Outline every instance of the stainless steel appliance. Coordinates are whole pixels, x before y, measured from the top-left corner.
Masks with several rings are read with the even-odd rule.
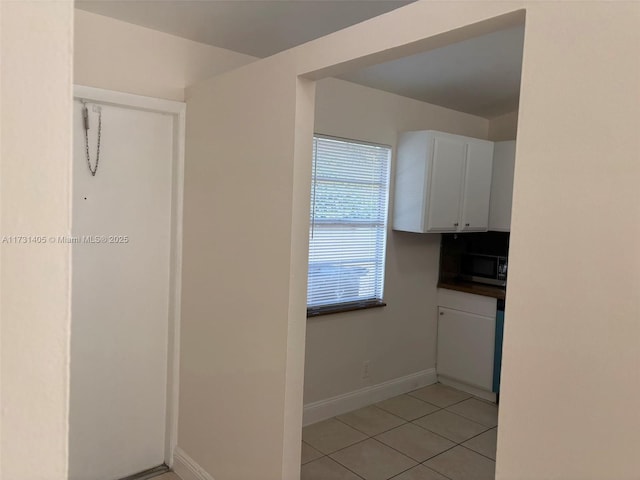
[[[461,260],[461,276],[464,280],[498,286],[506,286],[507,274],[507,257],[479,254],[463,254]]]

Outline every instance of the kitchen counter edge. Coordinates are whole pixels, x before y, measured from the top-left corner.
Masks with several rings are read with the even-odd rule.
[[[506,292],[505,288],[495,286],[478,284],[469,282],[455,281],[439,281],[436,288],[440,288],[459,291],[479,295],[505,300]]]

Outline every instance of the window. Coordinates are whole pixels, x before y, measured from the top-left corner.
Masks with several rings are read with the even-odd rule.
[[[382,305],[389,184],[389,170],[391,151],[389,147],[324,136],[314,136],[313,151],[309,264],[307,306],[309,316],[325,313]]]

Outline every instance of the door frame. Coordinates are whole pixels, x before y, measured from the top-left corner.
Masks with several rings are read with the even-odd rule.
[[[169,467],[173,466],[173,454],[177,445],[178,425],[180,334],[182,266],[183,211],[184,189],[185,136],[186,103],[86,86],[73,85],[73,98],[97,102],[102,104],[172,115],[173,119],[173,141],[171,195],[171,227],[169,293],[170,293],[168,314],[167,377],[165,435],[164,463]]]

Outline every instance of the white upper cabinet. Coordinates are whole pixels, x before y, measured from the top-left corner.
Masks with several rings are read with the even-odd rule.
[[[428,189],[428,196],[425,222],[427,226],[426,231],[435,232],[455,230],[459,225],[459,217],[462,187],[466,155],[466,145],[462,142],[455,138],[441,137],[435,136],[433,140],[433,153],[431,165],[431,176],[432,180]]]
[[[489,230],[498,231],[510,231],[515,160],[515,155],[516,141],[495,142],[494,152],[489,219]]]
[[[460,231],[487,231],[492,177],[493,149],[493,142],[474,140],[467,142],[467,158],[465,176],[465,181],[460,226]]]
[[[487,231],[492,173],[493,151],[493,142],[433,131],[402,132],[398,140],[393,229],[421,233],[430,232],[446,232]]]

